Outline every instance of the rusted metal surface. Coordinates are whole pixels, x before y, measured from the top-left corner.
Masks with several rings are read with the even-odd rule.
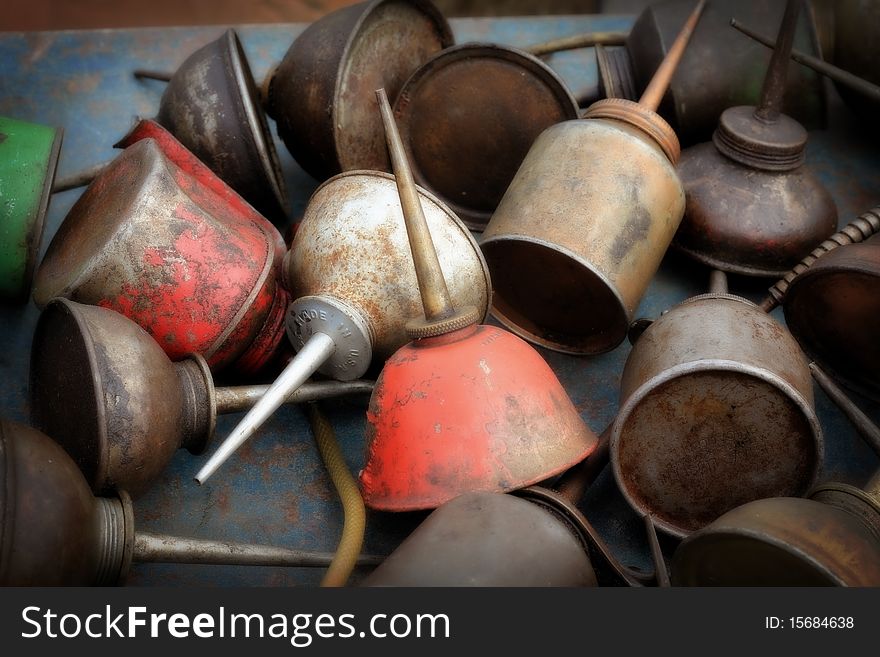
[[[673,242],[674,247],[706,265],[745,275],[772,277],[781,276],[816,245],[833,233],[837,225],[837,212],[833,199],[812,172],[805,166],[783,173],[760,171],[734,161],[719,153],[714,143],[705,143],[684,150],[677,170],[685,186],[687,205],[685,216]]]
[[[391,110],[384,92],[377,93],[423,306],[423,310],[407,324],[407,335],[414,341],[398,350],[381,370],[368,412],[367,461],[360,478],[365,502],[373,508],[395,511],[434,508],[468,491],[506,492],[546,479],[582,459],[595,448],[596,438],[579,417],[555,375],[536,351],[514,336],[495,327],[477,326],[480,313],[474,306],[457,305],[450,296]]]
[[[423,314],[422,303],[395,180],[391,175],[374,172],[348,172],[335,177],[318,188],[312,197],[284,263],[284,278],[294,298],[320,295],[340,300],[359,313],[368,330],[372,345],[373,361],[381,363],[408,340],[406,333],[406,320]],[[450,295],[456,306],[477,308],[482,319],[488,312],[491,288],[488,269],[479,248],[468,230],[435,196],[419,189],[422,206]]]
[[[195,51],[175,72],[163,94],[157,118],[185,146],[259,211],[278,225],[283,226],[288,222],[288,203],[282,175],[273,140],[269,132],[249,65],[235,30],[229,29],[220,38]]]
[[[722,112],[712,143],[700,144],[684,151],[678,168],[687,196],[685,217],[673,244],[702,263],[727,271],[754,276],[782,276],[816,245],[835,231],[837,224],[837,210],[831,195],[807,167],[803,166],[807,136],[806,130],[795,120],[781,113],[792,44],[802,1],[788,0],[779,34],[757,106],[733,106]]]
[[[792,498],[771,498],[748,503],[728,512],[708,526],[684,540],[675,552],[672,568],[673,584],[689,586],[876,586],[880,585],[880,545],[854,514],[813,500]]]
[[[709,139],[722,112],[730,106],[756,104],[760,93],[763,67],[767,60],[766,51],[729,27],[730,19],[734,17],[753,25],[778,25],[783,14],[784,0],[742,3],[734,0],[713,0],[707,7],[663,102],[658,111],[675,129],[684,146],[689,146]],[[652,4],[638,17],[628,37],[625,48],[605,48],[599,68],[600,83],[608,97],[616,96],[634,99],[643,91],[687,15],[693,7],[693,0],[672,0]],[[824,126],[826,100],[821,78],[810,70],[791,70],[785,86],[783,110],[811,128]],[[799,25],[795,39],[799,50],[821,57],[815,26],[810,15]]]
[[[150,333],[173,360],[201,352],[214,370],[234,364],[239,370],[254,371],[271,359],[281,342],[287,294],[276,283],[276,247],[279,236],[266,224],[243,217],[216,192],[166,158],[155,141],[145,138],[126,149],[90,186],[75,205],[56,234],[37,273],[33,299],[40,307],[56,296],[111,308],[128,316]]]
[[[183,446],[193,453],[200,453],[213,434],[215,415],[213,385],[206,363],[199,357],[173,364],[155,341],[135,323],[112,310],[56,299],[45,308],[36,329],[32,353],[30,387],[32,422],[61,444],[79,466],[93,491],[100,494],[124,489],[133,495],[141,494],[163,470],[177,449]]]
[[[219,26],[0,35],[0,105],[3,113],[50,125],[68,125],[59,171],[63,176],[88,163],[105,161],[113,156],[112,142],[130,128],[132,113],[154,116],[163,85],[138,83],[129,73],[139,66],[171,71],[190,53],[223,33]],[[341,514],[302,411],[285,405],[267,425],[259,443],[244,447],[216,486],[198,487],[190,481],[200,462],[179,449],[168,469],[138,503],[137,524],[151,532],[226,537],[252,543],[271,533],[279,544],[331,551],[342,524]],[[838,102],[832,130],[811,133],[807,155],[848,221],[876,203],[877,157],[857,124],[846,119],[847,108]],[[599,431],[617,412],[619,378],[630,347],[626,345],[590,360],[539,350],[559,377],[584,421]],[[629,29],[633,16],[578,16],[451,19],[457,41],[488,41],[523,46],[577,31]],[[315,569],[274,569],[134,564],[128,581],[134,586],[317,586],[322,573]],[[608,468],[585,494],[579,505],[622,562],[650,570],[642,520],[621,497]],[[0,314],[0,328],[6,347],[0,354],[0,402],[5,416],[25,422],[28,417],[27,376],[31,337],[39,312],[30,304]],[[828,441],[823,471],[837,480],[860,484],[877,461],[821,391],[816,392],[817,407]],[[685,259],[669,255],[652,280],[636,315],[654,317],[687,296],[703,291],[704,268]],[[281,24],[237,27],[256,78],[262,79],[266,70],[280,58],[304,25]],[[334,424],[340,432],[347,461],[355,470],[363,466],[364,396],[331,402]],[[421,514],[371,514],[365,549],[375,553],[389,553],[413,529]],[[595,84],[596,72],[591,49],[554,55],[547,60],[576,94]],[[300,169],[279,142],[279,154],[296,210],[300,214],[317,183]],[[51,237],[79,192],[54,196],[45,233]],[[763,292],[755,281],[733,277],[731,289],[759,302]],[[218,432],[224,436],[242,416],[218,417]],[[866,405],[876,419],[878,406]]]
[[[483,235],[481,242],[493,279],[493,315],[508,329],[537,344],[563,353],[593,354],[611,350],[623,340],[634,312],[675,233],[684,210],[684,194],[672,163],[656,142],[641,131],[616,120],[596,119],[563,122],[546,130],[534,143]]]
[[[880,401],[880,285],[880,236],[875,236],[863,242],[843,246],[823,255],[792,281],[784,300],[785,318],[793,333],[807,354],[819,361],[830,373],[850,387]]]
[[[823,456],[822,432],[814,409],[812,384],[806,358],[785,328],[746,300],[729,295],[710,294],[691,298],[660,317],[642,334],[626,361],[621,384],[621,406],[611,438],[611,457],[615,478],[625,498],[642,514],[651,513],[659,529],[679,537],[698,530],[731,509],[754,499],[804,494],[814,482]]]
[[[279,135],[299,164],[315,178],[322,180],[340,172],[354,169],[387,170],[389,166],[380,119],[375,108],[373,91],[384,87],[391,98],[395,98],[409,75],[430,57],[453,43],[452,33],[444,18],[429,1],[371,0],[338,10],[316,21],[298,36],[274,72],[268,86],[267,111],[277,122]]]
[[[134,512],[128,493],[120,490],[115,498],[94,498],[76,465],[60,446],[41,432],[3,419],[0,423],[0,489],[5,493],[0,499],[0,586],[25,586],[112,585],[124,581],[133,561],[157,561],[180,563],[321,567],[331,562],[332,554],[225,541],[183,538],[153,534],[138,534],[135,529]],[[363,566],[378,563],[376,556],[366,555],[357,561]]]
[[[200,454],[212,439],[217,414],[244,411],[255,403],[265,386],[216,387],[204,359],[196,354],[181,362],[172,363],[156,342],[134,322],[111,310],[56,298],[43,310],[34,335],[30,372],[30,402],[32,423],[60,443],[79,466],[95,494],[124,490],[136,497],[145,491],[165,468],[178,448],[184,448],[193,454]],[[287,403],[298,403],[372,391],[372,382],[362,381],[348,383],[328,382],[305,384],[287,398]]]
[[[367,415],[367,462],[359,477],[365,501],[370,508],[397,511],[434,508],[470,490],[509,491],[540,482],[571,467],[594,451],[597,439],[587,427],[551,369],[534,349],[502,328],[474,325],[446,335],[418,340],[401,348],[386,362],[376,384]]]
[[[465,44],[442,51],[426,62],[404,84],[395,104],[395,113],[416,181],[434,193],[457,213],[469,227],[479,230],[485,227],[535,139],[551,125],[578,117],[577,103],[562,81],[549,67],[534,56],[512,48],[491,44]]]
[[[370,586],[596,586],[597,582],[582,538],[576,529],[556,515],[528,501],[509,495],[481,492],[469,492],[455,498],[434,511],[362,584]]]

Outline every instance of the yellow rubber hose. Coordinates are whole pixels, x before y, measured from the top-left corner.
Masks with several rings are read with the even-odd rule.
[[[348,469],[331,425],[316,403],[309,403],[307,407],[311,426],[319,451],[343,506],[344,518],[342,533],[333,559],[321,582],[322,587],[336,587],[345,586],[355,566],[363,544],[366,521],[365,507],[356,481]]]

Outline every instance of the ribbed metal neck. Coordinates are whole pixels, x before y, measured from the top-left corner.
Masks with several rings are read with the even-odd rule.
[[[206,361],[197,354],[184,361],[175,363],[175,371],[178,377],[178,387],[181,399],[181,415],[179,429],[180,445],[194,455],[201,454],[213,436],[216,418],[216,402],[212,377]]]
[[[126,547],[126,528],[124,507],[122,501],[117,498],[96,498],[97,563],[94,581],[95,586],[109,586],[117,584],[121,580]]]

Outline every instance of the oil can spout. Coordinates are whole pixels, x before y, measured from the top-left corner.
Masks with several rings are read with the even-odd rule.
[[[173,74],[169,72],[148,70],[144,69],[138,69],[133,72],[134,77],[138,79],[149,79],[166,82],[170,82],[172,78]]]
[[[475,307],[467,307],[459,311],[454,308],[424,214],[419,196],[384,87],[376,91],[390,157],[396,181],[426,320],[408,324],[408,332],[412,338],[430,337],[454,331],[476,323],[479,319],[479,313]]]
[[[682,57],[699,20],[706,3],[704,0],[699,1],[673,43],[638,102],[649,110],[656,111],[666,92],[672,77]]]
[[[847,87],[875,101],[880,102],[880,86],[870,82],[823,60],[794,49],[790,53],[791,59],[818,72]],[[752,39],[772,49],[776,49],[776,43],[772,40],[739,22],[735,19],[731,19],[730,26]]]
[[[774,121],[779,117],[787,76],[787,71],[791,54],[798,17],[803,0],[788,0],[778,34],[776,44],[764,82],[760,100],[754,115],[761,120],[768,122]]]

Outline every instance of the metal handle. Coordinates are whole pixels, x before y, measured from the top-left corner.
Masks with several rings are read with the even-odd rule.
[[[224,541],[169,536],[139,531],[135,535],[132,559],[138,562],[193,564],[272,566],[299,567],[328,567],[333,559],[333,553],[305,551],[271,546]],[[375,566],[382,562],[383,557],[372,555],[360,555],[357,560],[357,566]]]
[[[375,382],[370,380],[357,380],[345,382],[327,381],[309,383],[305,383],[285,397],[284,403],[293,404],[299,404],[355,394],[368,394],[372,392]],[[268,391],[271,385],[253,385],[249,386],[234,386],[217,388],[215,392],[217,413],[222,414],[239,412],[251,409]]]
[[[812,362],[809,366],[814,379],[821,388],[846,416],[871,448],[880,456],[880,428],[862,411],[852,401],[836,382],[823,371],[816,363]]]
[[[880,207],[876,207],[859,216],[839,231],[824,241],[782,278],[768,290],[768,297],[759,305],[762,310],[769,312],[782,303],[790,285],[794,278],[810,267],[818,258],[840,246],[862,242],[880,231]]]
[[[880,86],[874,84],[825,61],[792,48],[791,53],[791,59],[814,70],[851,89],[880,103]],[[772,49],[776,48],[776,43],[772,40],[739,23],[736,19],[731,19],[730,25],[750,38]]]
[[[607,46],[617,46],[624,45],[628,36],[628,32],[603,32],[599,31],[580,34],[552,39],[523,49],[526,52],[538,57],[562,51],[591,47],[598,45]]]

